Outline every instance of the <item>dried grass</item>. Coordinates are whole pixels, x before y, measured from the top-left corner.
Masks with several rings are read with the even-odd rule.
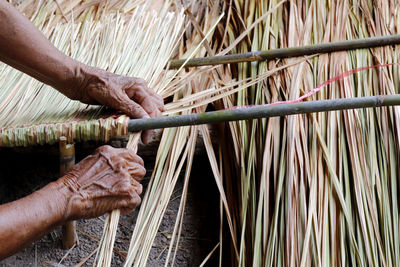
[[[236,251],[235,242],[239,244],[239,258],[232,257],[233,265],[244,266],[325,266],[329,265],[380,266],[392,266],[397,264],[399,255],[398,238],[398,206],[397,185],[399,154],[398,107],[300,115],[242,122],[232,122],[224,128],[232,137],[221,148],[225,160],[222,167],[225,171],[223,192],[226,196],[236,229],[231,251]],[[228,43],[224,42],[229,49],[231,43],[235,52],[243,52],[393,34],[397,32],[398,7],[391,1],[291,1],[278,8],[255,26],[253,24],[268,11],[281,3],[277,1],[254,1],[238,0],[233,2],[236,13],[232,13],[228,27]],[[295,99],[319,84],[350,69],[378,64],[397,62],[397,47],[380,48],[322,55],[301,62],[237,92],[235,97],[230,96],[223,99],[223,108],[230,108],[228,101],[236,105],[260,104]],[[398,67],[390,67],[363,71],[332,84],[313,97],[317,99],[327,99],[397,93],[398,89]],[[238,80],[256,79],[272,68],[292,63],[296,59],[286,59],[282,61],[238,64],[237,74],[232,76]],[[252,28],[241,42],[234,41],[246,30]],[[219,164],[214,156],[209,158],[213,165]]]
[[[156,233],[180,172],[186,163],[183,195],[165,265],[173,264],[182,224],[188,184],[197,134],[201,131],[220,196],[220,239],[209,255],[219,251],[219,265],[250,266],[316,266],[341,265],[364,266],[398,266],[400,253],[398,191],[400,132],[398,107],[342,111],[228,123],[218,127],[224,142],[220,142],[219,157],[215,153],[207,126],[195,126],[167,129],[163,133],[156,161],[156,167],[141,207],[129,250],[125,266],[145,266]],[[392,34],[399,32],[399,8],[395,1],[345,1],[279,1],[233,0],[229,1],[197,1],[189,7],[186,30],[177,48],[178,57],[215,55],[230,52],[244,52]],[[283,100],[293,100],[325,81],[350,69],[398,61],[399,46],[361,50],[304,58],[182,70],[178,73],[162,71],[167,59],[147,78],[163,96],[173,96],[173,101],[167,105],[167,114],[184,114],[203,111],[211,101],[217,109],[230,108],[235,105],[263,104]],[[125,18],[119,15],[107,16],[107,6],[95,1],[89,9],[82,9],[82,2],[77,0],[67,8],[61,3],[48,3],[56,15],[43,18],[35,0],[27,12],[56,44],[62,44],[65,51],[83,61],[120,73],[137,76],[130,68],[132,60],[111,62],[97,54],[87,54],[92,50],[99,52],[110,50],[76,45],[79,39],[94,36],[108,38],[92,28],[104,19],[121,26]],[[311,98],[315,99],[327,99],[397,93],[399,86],[399,66],[389,66],[384,68],[365,70],[330,85]],[[7,71],[1,65],[0,72],[12,76],[6,88],[12,88],[0,97],[7,101],[0,104],[0,121],[11,126],[15,121],[15,111],[35,114],[34,118],[27,120],[51,121],[52,115],[24,109],[32,105],[18,106],[14,99],[24,99],[41,92],[42,87]],[[107,237],[98,262],[110,263],[115,221],[106,225],[105,232]],[[125,34],[115,31],[117,39],[110,43],[119,47],[113,55],[123,52]],[[79,26],[61,29],[66,26],[57,22],[73,17]],[[114,7],[133,14],[137,8],[127,4]],[[76,117],[83,109],[77,105],[64,118]],[[15,89],[21,87],[37,88],[29,93],[24,94]],[[74,38],[60,34],[66,29],[75,33]],[[213,29],[223,12],[228,15]],[[231,246],[231,253],[223,255],[225,246]],[[71,103],[61,102],[62,106],[70,107]],[[0,79],[0,86],[4,87],[5,79]],[[225,231],[229,232],[230,239],[225,238]],[[175,40],[182,36],[176,31]],[[39,101],[38,107],[47,106]],[[123,53],[119,59],[128,57]]]
[[[115,73],[131,76],[144,78],[155,90],[165,88],[174,72],[164,70],[164,66],[175,51],[176,45],[182,33],[183,14],[168,12],[168,5],[159,13],[149,10],[147,6],[137,6],[132,10],[133,3],[128,4],[131,15],[111,11],[106,12],[98,6],[94,6],[84,9],[85,19],[64,22],[62,17],[57,17],[57,5],[51,1],[46,3],[40,2],[31,18],[40,29],[53,43],[56,47],[73,58],[90,65],[102,68]],[[0,86],[2,90],[0,94],[0,138],[2,146],[23,146],[57,142],[60,136],[66,135],[70,141],[75,140],[81,141],[96,140],[106,142],[113,136],[127,135],[127,117],[117,118],[110,116],[112,113],[99,106],[90,106],[69,99],[57,91],[10,67],[3,64],[0,67]],[[59,5],[67,5],[70,1],[58,1]],[[168,91],[164,90],[164,98],[172,94]],[[65,10],[74,10],[73,4]],[[82,3],[75,7],[77,9],[82,8]],[[103,14],[96,19],[101,9]],[[117,7],[123,9],[121,3]],[[32,3],[29,7],[36,6]],[[69,12],[64,12],[67,17]],[[20,7],[24,12],[24,6]]]

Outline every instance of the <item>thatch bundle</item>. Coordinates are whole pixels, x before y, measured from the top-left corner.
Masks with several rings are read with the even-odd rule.
[[[164,130],[161,140],[151,181],[142,203],[127,257],[126,266],[144,266],[162,218],[180,172],[185,167],[183,194],[166,263],[173,264],[179,240],[196,140],[201,132],[221,199],[220,241],[209,254],[218,253],[220,265],[257,266],[319,266],[323,265],[392,266],[400,262],[398,191],[400,128],[398,107],[342,111],[226,123],[217,127],[221,138],[218,155],[214,150],[207,126],[190,126]],[[296,99],[325,81],[354,68],[398,62],[398,47],[386,47],[263,62],[246,63],[173,71],[163,70],[170,57],[183,58],[220,55],[328,42],[399,33],[399,5],[391,0],[283,1],[220,0],[216,1],[193,1],[184,9],[177,3],[166,2],[158,12],[148,11],[153,1],[135,1],[74,1],[56,1],[43,4],[38,1],[27,1],[20,7],[61,50],[81,61],[122,74],[143,77],[164,97],[172,97],[164,115],[202,113],[210,102],[218,109]],[[1,66],[0,71],[2,145],[27,145],[44,142],[55,142],[65,131],[78,140],[96,139],[105,141],[110,134],[102,131],[102,125],[109,124],[106,130],[125,134],[126,119],[108,118],[102,122],[102,110],[70,101],[54,91],[7,67]],[[329,99],[399,93],[399,69],[396,64],[365,70],[331,83],[310,99]],[[107,222],[97,260],[98,265],[109,265],[112,257],[112,246],[118,214],[114,213]],[[91,119],[96,123],[83,121],[82,128],[75,121]],[[232,249],[226,254],[226,245]],[[64,129],[69,122],[74,124]],[[30,90],[16,90],[22,87]]]
[[[82,62],[120,74],[144,78],[155,90],[165,88],[174,72],[168,72],[163,69],[173,52],[182,33],[183,14],[168,12],[167,8],[157,12],[147,5],[134,4],[128,1],[105,5],[102,1],[88,5],[84,2],[56,1],[45,2],[25,1],[19,7],[52,42],[59,49],[68,55]],[[106,142],[112,137],[126,135],[127,118],[115,116],[100,106],[89,106],[69,99],[53,89],[2,63],[0,67],[1,106],[0,125],[0,146],[23,146],[57,142],[60,136],[65,136],[70,140],[86,141],[95,140]],[[169,96],[167,91],[164,96]]]
[[[392,266],[399,262],[398,206],[399,146],[399,111],[396,107],[301,115],[233,123],[224,128],[226,136],[229,132],[231,140],[222,145],[223,160],[219,162],[225,185],[224,190],[233,227],[231,232],[234,255],[233,262],[241,266],[274,266],[278,265],[295,266],[347,265],[360,266]],[[243,52],[287,47],[399,33],[399,8],[395,1],[340,1],[232,1],[232,15],[227,27],[228,37],[225,45],[234,52]],[[312,57],[232,96],[230,100],[233,105],[261,104],[296,99],[321,83],[348,70],[378,64],[397,62],[398,47],[385,47],[368,50],[359,50]],[[329,99],[397,93],[399,86],[399,68],[395,65],[360,72],[331,84],[312,97],[316,99]],[[231,71],[238,80],[257,76],[284,64],[290,64],[294,58],[274,62],[246,63],[233,66]],[[245,31],[247,35],[239,42],[234,41]],[[231,103],[227,102],[222,107],[230,107]],[[271,14],[265,15],[270,9],[275,9]],[[262,21],[255,23],[258,19],[263,17]]]

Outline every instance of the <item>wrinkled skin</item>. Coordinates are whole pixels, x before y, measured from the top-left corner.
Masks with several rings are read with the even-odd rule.
[[[147,171],[143,166],[143,160],[129,149],[116,149],[109,146],[102,146],[94,154],[86,158],[76,165],[64,176],[56,182],[64,184],[68,189],[67,196],[68,201],[65,210],[65,219],[90,218],[96,217],[114,209],[122,209],[122,212],[127,213],[132,211],[139,205],[141,200],[139,196],[142,192],[142,185],[139,183]]]
[[[132,152],[126,149],[116,149],[106,146],[98,149],[95,153],[76,165],[69,173],[52,183],[26,197],[0,206],[0,260],[16,252],[63,223],[72,219],[96,217],[114,209],[119,209],[123,212],[130,212],[140,204],[140,195],[142,191],[140,181],[145,173],[142,160]],[[89,104],[100,104],[109,106],[125,113],[133,118],[159,117],[164,109],[163,100],[149,88],[143,79],[121,76],[85,65],[61,53],[36,29],[34,25],[5,0],[0,0],[0,60],[51,86],[68,97]],[[142,139],[145,144],[152,133],[148,131],[142,134]]]
[[[75,79],[59,90],[69,97],[87,104],[102,104],[123,112],[133,118],[142,118],[157,117],[161,116],[161,112],[165,111],[164,106],[163,99],[147,86],[147,84],[143,79],[123,76],[114,74],[100,69],[84,65],[80,65],[79,71]],[[142,139],[144,143],[148,143],[153,131],[145,131],[142,135]]]

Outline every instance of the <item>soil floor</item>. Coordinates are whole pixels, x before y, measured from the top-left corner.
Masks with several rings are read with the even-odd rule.
[[[218,193],[206,154],[200,151],[196,155],[192,171],[181,239],[176,253],[175,266],[199,266],[203,260],[218,242],[219,228],[219,202]],[[0,149],[0,161],[2,167],[0,173],[0,205],[25,196],[42,187],[49,182],[57,179],[59,170],[58,146],[46,146],[38,148],[18,149]],[[102,233],[104,216],[94,219],[77,221],[77,228],[79,239],[79,245],[68,251],[61,248],[61,230],[57,229],[18,253],[0,262],[0,267],[7,266],[74,266],[89,257],[82,266],[91,266],[95,256],[90,256],[97,247],[99,239]],[[181,177],[178,182],[163,219],[151,251],[147,266],[164,266],[174,225],[182,194],[183,181]],[[132,213],[121,217],[115,245],[114,255],[112,266],[122,266],[129,244],[138,211],[138,209]],[[143,182],[144,189],[148,184],[154,163],[154,157],[151,153],[143,154],[139,153],[145,162],[148,173]],[[88,155],[95,149],[96,145],[90,144],[76,144],[77,161]],[[217,256],[213,256],[206,266],[216,266]],[[116,141],[116,146],[124,145]]]

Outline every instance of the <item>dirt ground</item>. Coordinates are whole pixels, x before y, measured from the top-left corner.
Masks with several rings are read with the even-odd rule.
[[[219,205],[218,192],[204,151],[200,149],[195,158],[190,184],[181,239],[176,255],[175,266],[198,266],[207,255],[218,242],[219,214]],[[42,147],[23,149],[0,149],[0,205],[24,196],[40,188],[49,182],[57,179],[59,164],[57,146],[47,146]],[[74,266],[90,255],[97,247],[98,241],[102,233],[104,216],[96,219],[80,220],[76,223],[80,244],[69,251],[61,249],[61,236],[60,229],[57,229],[20,252],[0,262],[0,267],[7,266]],[[182,193],[183,182],[181,178],[177,184],[152,248],[147,266],[163,266],[168,252],[168,246],[171,236]],[[122,216],[117,236],[112,266],[121,266],[126,255],[138,210],[130,214]],[[144,153],[139,153],[145,161],[148,174],[142,183],[147,186],[154,162],[154,155],[148,152]],[[93,144],[76,144],[77,160],[86,156],[97,147]],[[94,259],[93,255],[81,266],[91,266]],[[215,256],[206,266],[214,266],[217,260]],[[114,141],[114,145],[119,146],[124,144]]]

